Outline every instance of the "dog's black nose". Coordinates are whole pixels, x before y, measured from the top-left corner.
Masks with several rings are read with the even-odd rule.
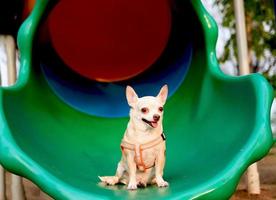
[[[157,114],[153,115],[153,117],[154,121],[158,121],[160,119],[160,115]]]

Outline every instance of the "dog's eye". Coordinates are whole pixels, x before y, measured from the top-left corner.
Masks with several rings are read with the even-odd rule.
[[[144,114],[149,112],[149,109],[145,107],[144,106],[141,110],[142,114],[143,112]]]
[[[162,112],[163,111],[163,107],[159,107],[159,111]]]

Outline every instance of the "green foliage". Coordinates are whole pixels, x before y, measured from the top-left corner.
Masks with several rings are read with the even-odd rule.
[[[268,0],[245,0],[244,3],[245,6],[246,28],[248,40],[248,47],[249,51],[250,65],[252,68],[252,72],[259,72],[263,73],[272,84],[275,90],[276,88],[276,76],[270,71],[275,70],[276,66],[276,32],[275,17],[273,8],[273,2]],[[231,60],[233,63],[237,63],[237,45],[236,40],[235,21],[233,0],[217,0],[214,2],[218,5],[223,17],[222,26],[226,27],[230,29],[230,37],[225,46],[225,51],[219,59],[221,63]]]
[[[276,98],[276,74],[269,75],[268,72],[264,72],[263,74],[265,78],[266,77],[268,81],[269,81],[272,86],[274,90],[274,95]]]

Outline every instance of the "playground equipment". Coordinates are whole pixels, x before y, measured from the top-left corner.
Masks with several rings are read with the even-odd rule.
[[[21,66],[18,80],[14,86],[0,89],[1,105],[0,162],[5,168],[14,173],[26,177],[34,182],[55,199],[104,199],[129,198],[168,199],[172,198],[185,199],[227,199],[232,195],[241,175],[249,165],[265,156],[273,144],[269,118],[272,99],[272,89],[261,75],[256,74],[240,77],[229,77],[220,72],[215,53],[215,45],[217,34],[216,24],[201,4],[200,0],[188,1],[170,1],[164,0],[152,1],[155,7],[146,1],[117,1],[124,9],[118,11],[119,5],[114,5],[116,9],[104,12],[102,22],[97,27],[107,24],[119,24],[121,17],[116,18],[118,13],[126,14],[130,5],[131,14],[137,13],[130,18],[136,22],[129,27],[130,20],[125,22],[126,29],[122,26],[99,39],[102,43],[106,37],[116,42],[121,41],[120,45],[133,44],[132,40],[137,39],[141,42],[158,45],[158,49],[152,48],[145,50],[151,57],[146,59],[139,48],[132,51],[131,46],[125,49],[112,47],[110,54],[120,50],[132,57],[124,60],[121,54],[116,66],[112,65],[104,75],[98,66],[107,62],[102,58],[96,57],[97,63],[87,67],[91,72],[87,72],[86,66],[95,54],[97,49],[85,54],[90,58],[85,63],[77,57],[68,60],[67,55],[74,56],[72,52],[81,51],[78,46],[90,49],[96,39],[83,37],[81,33],[89,28],[89,18],[79,18],[85,26],[78,25],[80,30],[72,31],[73,35],[60,35],[50,19],[54,16],[67,16],[60,13],[52,14],[68,6],[74,16],[90,16],[85,14],[92,6],[107,9],[97,1],[85,0],[77,2],[73,0],[61,1],[38,0],[32,13],[21,28],[18,41],[21,53]],[[168,83],[171,91],[165,110],[164,127],[167,138],[167,162],[164,176],[170,183],[169,188],[163,189],[151,187],[133,193],[120,186],[109,188],[98,185],[98,175],[114,173],[114,168],[120,156],[119,144],[128,119],[126,101],[124,101],[124,89],[127,84],[133,85],[140,95],[151,95],[160,89],[160,84]],[[132,38],[118,38],[120,31],[140,30],[145,21],[152,24],[159,23],[148,12],[142,13],[147,7],[167,24],[157,24],[150,32],[156,35],[139,34]],[[136,65],[140,57],[142,62],[131,71],[120,73],[120,65],[131,66],[131,60]],[[151,42],[159,31],[164,31],[165,35]],[[76,18],[64,19],[64,23],[73,23]],[[107,29],[96,29],[91,29],[105,34]],[[88,42],[84,46],[78,42]],[[63,46],[69,42],[71,47]],[[141,45],[135,41],[136,46]]]

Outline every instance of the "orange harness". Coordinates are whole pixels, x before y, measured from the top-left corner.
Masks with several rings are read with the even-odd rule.
[[[164,133],[163,134],[162,132],[161,137],[157,137],[157,138],[147,143],[143,144],[137,144],[139,145],[129,143],[123,140],[122,139],[121,146],[122,151],[124,154],[124,149],[131,150],[135,152],[135,161],[139,170],[143,170],[144,172],[148,169],[154,167],[155,164],[154,164],[151,166],[146,166],[144,163],[142,153],[144,150],[149,149],[155,146],[156,146],[162,142],[166,140]]]

